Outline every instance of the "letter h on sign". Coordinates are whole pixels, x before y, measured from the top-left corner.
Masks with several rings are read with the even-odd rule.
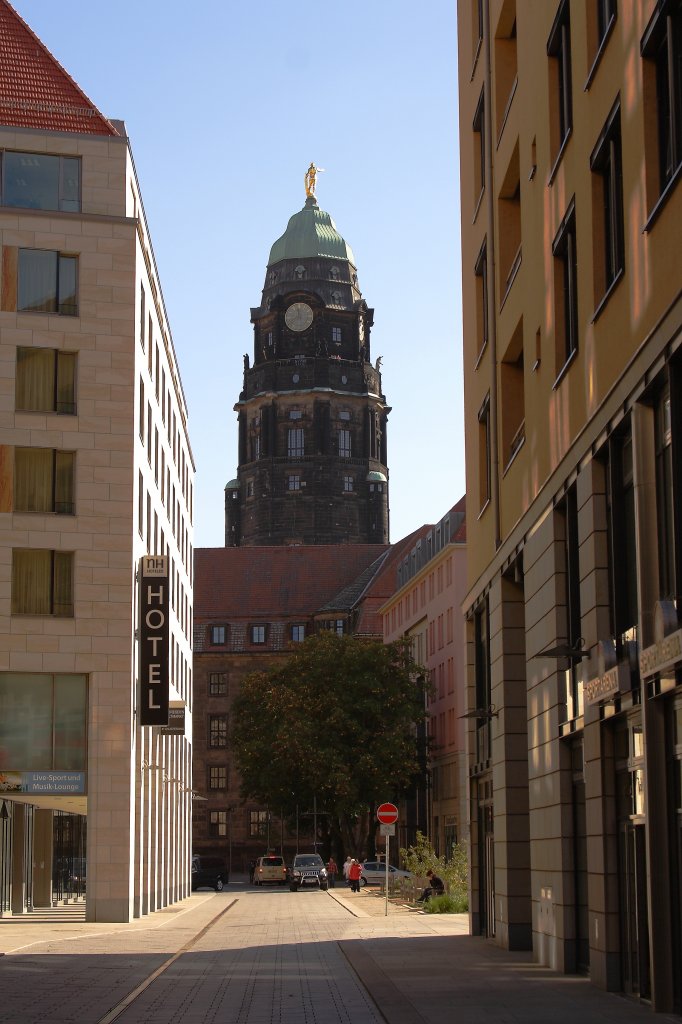
[[[141,726],[167,726],[169,718],[169,585],[167,556],[144,556],[140,562],[139,674],[140,680],[139,720]]]

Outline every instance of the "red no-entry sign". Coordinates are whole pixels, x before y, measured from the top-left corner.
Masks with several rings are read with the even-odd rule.
[[[377,810],[377,820],[383,824],[392,824],[396,822],[398,818],[398,809],[393,803],[382,803]]]

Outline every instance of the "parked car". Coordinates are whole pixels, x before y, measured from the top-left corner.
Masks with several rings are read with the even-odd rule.
[[[362,864],[362,874],[360,880],[361,885],[380,885],[385,883],[386,875],[386,866],[384,862],[369,861]],[[389,865],[388,869],[389,875],[389,881],[401,878],[413,878],[412,873]]]
[[[257,886],[267,883],[282,884],[286,882],[287,878],[287,869],[283,857],[276,855],[266,855],[257,859],[254,871],[253,883]]]
[[[294,859],[290,874],[289,881],[290,890],[295,893],[300,888],[316,887],[324,890],[328,890],[328,877],[325,865],[319,854],[297,854]]]
[[[191,869],[191,887],[192,891],[205,887],[213,888],[217,891],[222,891],[224,887],[229,881],[229,869],[226,861],[221,857],[205,855],[193,855]]]

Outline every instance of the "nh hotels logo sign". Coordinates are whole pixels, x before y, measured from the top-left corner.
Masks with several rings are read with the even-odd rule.
[[[168,556],[156,556],[146,555],[140,559],[140,611],[139,628],[140,726],[167,726],[169,721],[169,562]]]

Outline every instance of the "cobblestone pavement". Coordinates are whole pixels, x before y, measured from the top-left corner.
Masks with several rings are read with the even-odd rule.
[[[467,934],[468,923],[465,915],[426,915],[392,904],[386,917],[384,900],[367,890],[355,895],[339,887],[327,893],[229,886],[222,894],[198,893],[178,905],[126,926],[84,923],[82,908],[62,908],[21,918],[0,918],[0,997],[0,1024],[277,1024],[487,1024],[491,1022],[628,1024],[632,1021],[680,1021],[598,990],[585,979],[561,976],[532,963],[530,954],[509,954]]]

